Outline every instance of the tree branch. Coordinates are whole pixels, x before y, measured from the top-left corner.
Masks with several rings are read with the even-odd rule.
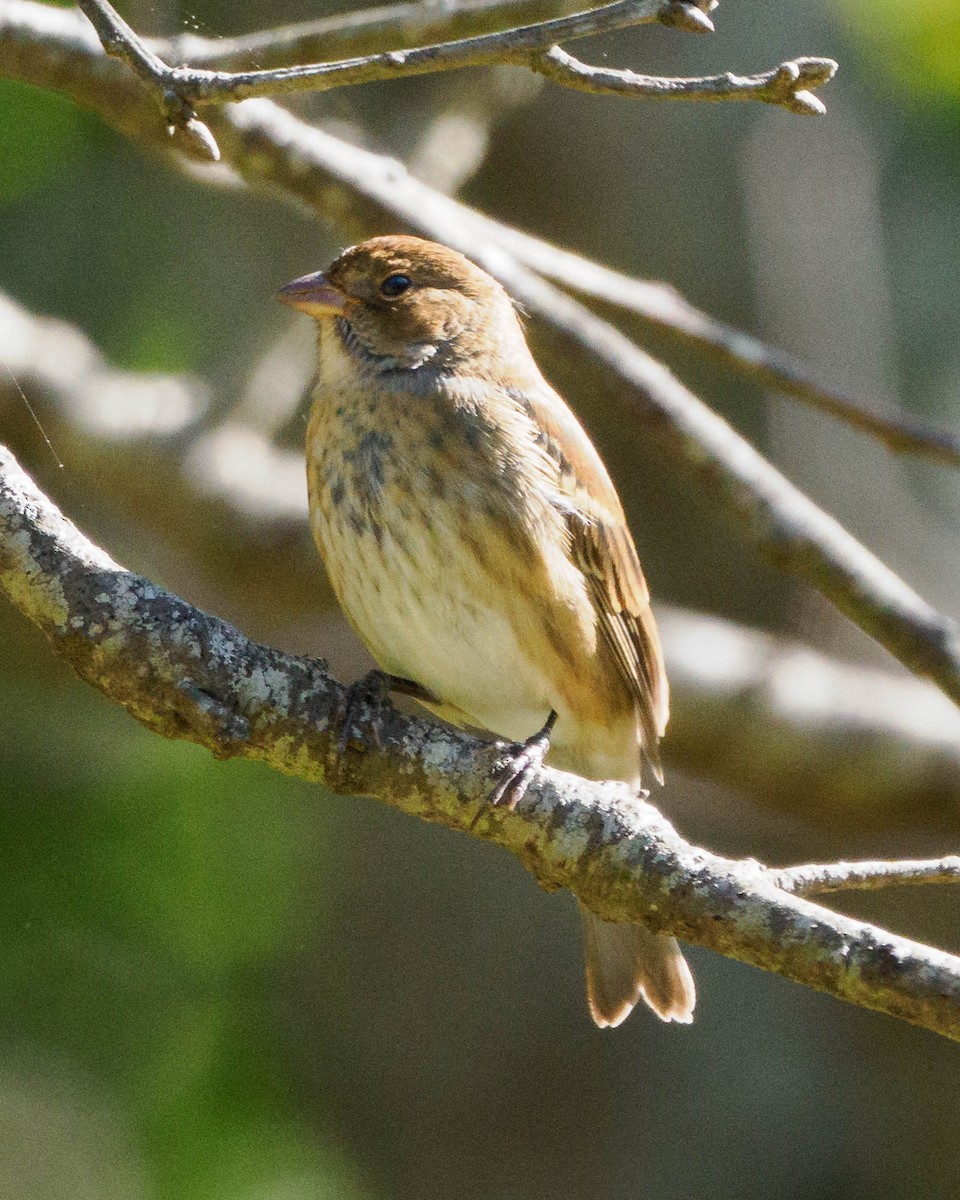
[[[94,26],[107,53],[126,62],[156,94],[167,123],[168,133],[178,128],[193,145],[197,153],[218,162],[220,156],[217,144],[207,126],[197,118],[194,108],[177,85],[172,71],[138,36],[106,0],[78,0],[79,6]]]
[[[956,702],[960,702],[960,630],[954,621],[941,615],[778,472],[742,437],[618,330],[525,267],[492,234],[493,222],[415,181],[396,162],[346,144],[266,101],[212,111],[210,120],[227,161],[247,182],[264,187],[336,224],[366,235],[401,225],[463,251],[504,283],[531,313],[559,332],[574,353],[600,368],[642,419],[644,431],[696,478],[756,549],[778,568],[810,583],[916,675],[929,677]],[[0,0],[0,72],[65,91],[101,112],[120,129],[160,145],[140,91],[79,32],[72,14],[17,0]]]
[[[80,675],[152,731],[204,745],[220,758],[250,758],[349,795],[371,795],[406,812],[486,839],[513,852],[546,890],[568,888],[605,920],[640,922],[850,1001],[960,1040],[960,959],[812,904],[776,886],[777,875],[752,862],[724,859],[686,843],[653,807],[621,785],[591,783],[548,769],[539,771],[516,811],[490,807],[487,797],[505,748],[387,709],[379,737],[353,742],[338,765],[331,760],[336,737],[331,724],[343,691],[320,664],[248,642],[239,631],[123,569],[82,535],[35,486],[7,451],[0,447],[0,587]]]
[[[817,379],[808,367],[786,353],[699,310],[668,285],[630,277],[564,249],[543,242],[527,234],[481,218],[493,227],[489,234],[527,266],[577,293],[636,314],[649,324],[702,351],[740,375],[760,385],[791,396],[877,440],[893,453],[916,455],[952,467],[960,467],[960,435],[914,417],[904,418],[889,405],[868,407]]]
[[[521,66],[535,70],[565,87],[624,96],[696,99],[759,99],[805,115],[826,111],[810,90],[828,81],[837,68],[832,60],[806,58],[787,63],[763,76],[740,78],[730,75],[693,80],[662,79],[590,68],[563,53],[555,43],[589,37],[653,21],[694,32],[711,32],[714,28],[707,14],[719,0],[617,0],[593,9],[507,30],[425,46],[389,51],[347,60],[234,72],[168,66],[123,20],[107,0],[77,0],[94,25],[107,53],[124,59],[157,96],[169,126],[181,127],[199,147],[206,147],[215,160],[219,155],[214,137],[197,117],[194,106],[306,91],[324,91],[338,87],[494,64]]]
[[[960,437],[915,419],[905,420],[893,412],[867,408],[813,377],[809,369],[779,350],[696,309],[668,286],[630,277],[464,209],[486,235],[509,250],[521,263],[577,292],[632,312],[656,327],[695,346],[756,383],[785,392],[880,440],[890,451],[915,454],[960,467]],[[413,40],[442,32],[469,33],[488,29],[502,14],[540,18],[559,8],[571,8],[576,0],[461,0],[450,7],[426,3],[400,4],[384,9],[371,9],[235,39],[204,39],[189,35],[167,41],[147,42],[156,54],[172,59],[189,58],[198,63],[215,61],[221,65],[252,59],[288,61],[290,57],[316,57],[334,50],[362,53],[382,44],[383,37]],[[15,38],[29,37],[27,23],[17,23],[10,29]],[[20,6],[15,2],[10,11],[16,15]],[[27,4],[25,15],[34,9]]]
[[[596,67],[583,63],[555,45],[533,61],[533,69],[556,83],[594,94],[639,98],[699,101],[760,101],[782,107],[799,115],[823,115],[827,107],[811,92],[832,78],[837,68],[834,60],[806,57],[782,63],[779,67],[761,74],[743,77],[727,72],[720,75],[692,78],[652,77],[631,71]]]

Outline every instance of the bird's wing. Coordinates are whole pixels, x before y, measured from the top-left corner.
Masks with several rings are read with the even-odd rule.
[[[546,390],[524,395],[525,406],[538,427],[544,449],[559,467],[561,493],[571,535],[571,557],[590,582],[600,627],[638,708],[644,751],[658,779],[662,781],[658,749],[669,715],[668,685],[660,642],[650,604],[649,592],[618,495],[600,457],[574,415],[555,392]]]

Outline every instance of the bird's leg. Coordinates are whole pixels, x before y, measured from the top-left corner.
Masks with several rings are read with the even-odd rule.
[[[377,747],[381,746],[382,709],[388,704],[390,692],[407,695],[425,703],[436,702],[436,697],[427,689],[411,680],[373,669],[360,679],[347,686],[332,718],[331,731],[335,736],[336,763],[339,764],[352,740],[360,737],[364,727]]]
[[[532,779],[534,772],[541,767],[550,745],[550,738],[558,715],[552,709],[543,728],[524,742],[516,744],[508,761],[499,771],[496,784],[489,798],[490,804],[494,806],[505,804],[512,812],[523,797]]]

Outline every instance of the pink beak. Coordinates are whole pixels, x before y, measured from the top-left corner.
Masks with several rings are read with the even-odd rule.
[[[347,296],[333,285],[320,271],[297,278],[283,286],[277,294],[280,301],[289,305],[314,317],[343,316],[347,303]]]

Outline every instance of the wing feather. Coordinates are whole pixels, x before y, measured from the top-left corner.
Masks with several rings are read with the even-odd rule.
[[[636,704],[641,729],[643,750],[659,780],[663,781],[657,744],[664,732],[669,712],[668,686],[660,642],[650,604],[649,591],[617,493],[600,458],[584,430],[562,400],[545,386],[543,392],[523,396],[525,405],[541,432],[543,447],[560,468],[560,486],[571,537],[571,557],[588,580],[603,637]]]

